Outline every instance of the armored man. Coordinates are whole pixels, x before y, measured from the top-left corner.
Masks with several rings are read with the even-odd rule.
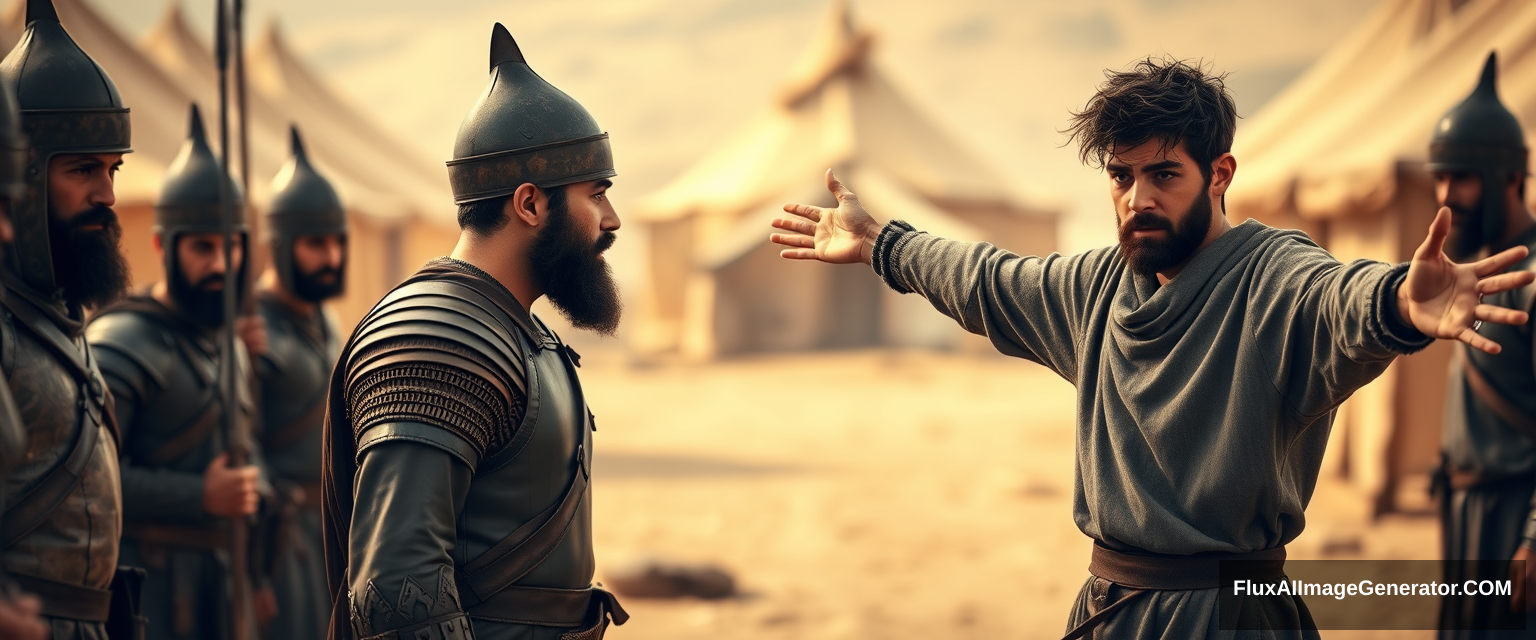
[[[357,326],[331,378],[325,437],[324,516],[328,578],[334,604],[330,630],[331,638],[466,640],[600,639],[608,623],[627,619],[612,596],[592,584],[594,569],[589,479],[593,425],[576,373],[579,360],[528,308],[544,295],[577,327],[612,334],[620,315],[617,291],[602,253],[615,241],[620,222],[605,194],[615,173],[607,136],[583,107],[533,72],[507,30],[498,24],[492,32],[489,87],[460,127],[449,172],[462,233],[451,257],[435,259],[382,299]]]

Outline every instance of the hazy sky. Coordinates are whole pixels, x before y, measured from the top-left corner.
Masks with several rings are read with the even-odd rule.
[[[620,208],[669,181],[770,102],[780,81],[828,10],[828,0],[463,0],[447,3],[395,0],[249,0],[252,33],[276,15],[296,48],[362,111],[434,160],[448,159],[459,122],[484,87],[491,23],[506,23],[540,74],[583,102],[612,135],[620,177],[613,197]],[[1376,4],[1376,0],[1291,0],[1286,2],[1215,0],[855,0],[855,20],[877,34],[875,60],[918,107],[1013,181],[1015,190],[1060,204],[1075,217],[1064,233],[1064,248],[1075,251],[1112,242],[1111,215],[1101,174],[1079,166],[1073,150],[1061,147],[1069,110],[1082,107],[1107,68],[1122,68],[1140,57],[1165,54],[1202,59],[1230,74],[1229,83],[1245,118],[1347,32]],[[171,0],[89,0],[134,36],[151,27]],[[212,13],[212,0],[179,0],[206,34]]]

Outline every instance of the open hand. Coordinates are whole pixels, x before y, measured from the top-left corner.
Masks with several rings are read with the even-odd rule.
[[[790,248],[780,251],[781,258],[800,260],[816,260],[836,264],[845,264],[859,262],[869,263],[882,225],[866,212],[855,194],[839,181],[830,168],[826,173],[827,187],[837,199],[839,205],[834,209],[802,204],[787,204],[782,208],[796,218],[776,218],[772,223],[773,227],[792,232],[771,234],[770,241]]]
[[[1415,252],[1406,278],[1398,290],[1398,306],[1401,316],[1424,334],[1437,339],[1458,340],[1490,354],[1499,354],[1501,346],[1478,334],[1474,323],[1481,322],[1522,325],[1529,321],[1527,313],[1481,303],[1482,296],[1512,290],[1531,283],[1536,275],[1527,271],[1501,273],[1525,257],[1529,251],[1524,247],[1515,247],[1471,264],[1455,264],[1442,252],[1451,224],[1451,209],[1442,206],[1431,226],[1428,236]]]

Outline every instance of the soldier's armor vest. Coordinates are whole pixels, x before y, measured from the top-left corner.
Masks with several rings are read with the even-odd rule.
[[[403,285],[387,296],[359,326],[349,355],[361,351],[374,342],[416,334],[424,324],[440,326],[441,334],[435,336],[478,349],[502,365],[505,372],[523,370],[527,405],[513,437],[487,449],[479,461],[460,518],[454,554],[461,595],[470,600],[463,584],[467,566],[511,533],[560,501],[577,473],[589,474],[590,452],[585,450],[592,424],[568,349],[536,319],[533,327],[516,321],[483,295],[468,287],[439,280],[420,280]],[[590,514],[590,488],[588,484],[575,517],[561,542],[544,561],[514,584],[522,586],[580,589],[590,586],[595,571]],[[435,429],[421,424],[383,424],[358,435],[359,460],[368,447],[398,435],[390,431],[411,428]]]
[[[83,337],[70,337],[24,298],[11,292],[0,311],[0,363],[27,435],[25,452],[7,472],[5,489],[10,509],[26,498],[69,455],[85,429],[96,430],[96,442],[77,484],[43,521],[13,543],[6,545],[1,555],[6,573],[96,589],[108,589],[116,569],[121,525],[121,494],[116,437],[105,421],[111,405],[106,385]],[[59,348],[72,349],[90,377],[82,384],[75,365],[65,360]]]
[[[1485,396],[1487,389],[1480,393],[1472,387],[1466,373],[1458,371],[1455,375],[1466,385],[1466,402],[1479,402],[1490,415],[1508,427],[1508,436],[1530,440],[1536,437],[1536,366],[1536,355],[1531,347],[1536,340],[1536,325],[1529,322],[1523,325],[1484,323],[1477,333],[1503,346],[1500,355],[1491,355],[1463,344],[1457,346],[1466,362],[1463,367],[1475,367],[1494,397],[1491,402]],[[1536,282],[1514,290],[1486,296],[1485,304],[1536,313]],[[1536,230],[1525,234],[1526,244],[1532,253],[1507,271],[1512,272],[1536,269]],[[1494,442],[1484,446],[1497,446]]]
[[[269,469],[277,478],[304,485],[319,483],[322,463],[322,431],[329,379],[340,349],[334,324],[327,315],[318,325],[311,319],[300,317],[284,303],[264,295],[259,302],[259,310],[266,323],[268,351],[257,358],[256,366],[262,385],[260,444]],[[319,497],[318,493],[307,498],[310,503],[318,506]]]
[[[140,403],[121,426],[126,435],[121,449],[126,464],[142,467],[163,468],[202,476],[209,463],[225,450],[227,439],[222,427],[222,399],[219,392],[216,334],[202,331],[151,300],[135,298],[105,310],[91,321],[86,333],[106,375],[116,383],[129,385]],[[236,385],[241,411],[236,423],[242,437],[248,437],[254,407],[248,385]],[[223,520],[205,513],[188,514],[187,520],[213,524]],[[240,380],[250,370],[242,349],[237,349]],[[126,512],[125,519],[134,523],[136,515]]]

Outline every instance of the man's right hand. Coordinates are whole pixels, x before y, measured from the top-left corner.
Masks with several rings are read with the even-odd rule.
[[[837,199],[839,205],[834,209],[801,204],[787,204],[783,207],[786,212],[794,214],[796,218],[777,218],[772,223],[773,227],[792,232],[771,234],[770,241],[790,248],[782,250],[780,254],[784,259],[817,260],[828,263],[843,264],[862,262],[870,264],[874,246],[882,227],[861,205],[857,196],[839,181],[829,168],[826,174],[827,187]]]
[[[40,617],[40,602],[35,596],[23,594],[8,596],[0,593],[0,640],[47,640],[50,634],[50,629]]]
[[[213,515],[232,518],[256,514],[259,503],[258,485],[259,473],[257,467],[249,465],[237,468],[228,467],[227,454],[221,454],[210,463],[204,473],[203,509]]]

